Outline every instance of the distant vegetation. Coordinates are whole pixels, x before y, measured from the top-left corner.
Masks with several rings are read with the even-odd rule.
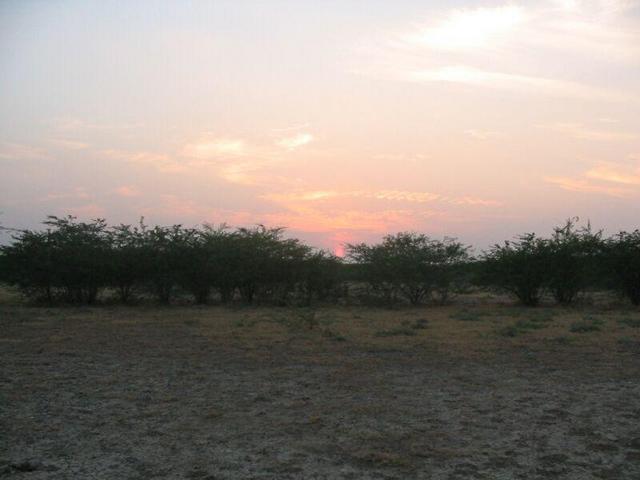
[[[389,305],[399,304],[445,303],[458,293],[474,288],[492,289],[512,294],[521,304],[535,306],[546,294],[562,305],[572,304],[586,290],[607,289],[619,292],[635,305],[640,305],[640,231],[626,232],[607,238],[589,227],[577,228],[573,220],[556,229],[548,239],[530,233],[495,246],[476,257],[472,256],[469,247],[451,238],[436,240],[421,234],[406,232],[386,236],[380,244],[346,244],[346,259],[341,259],[328,252],[310,247],[296,239],[285,238],[282,229],[263,227],[230,229],[225,226],[186,228],[179,225],[151,228],[143,224],[110,226],[102,219],[81,223],[71,216],[63,218],[48,217],[42,230],[16,231],[10,245],[0,247],[0,281],[18,288],[27,298],[39,301],[91,304],[108,296],[126,304],[151,295],[162,303],[169,303],[178,295],[189,294],[195,303],[203,304],[207,302],[284,305],[307,305],[317,302],[336,303],[348,297],[366,303]]]

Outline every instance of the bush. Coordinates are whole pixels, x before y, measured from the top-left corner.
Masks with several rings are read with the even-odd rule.
[[[448,299],[459,278],[460,267],[469,259],[468,248],[454,239],[446,238],[441,241],[431,239],[424,235],[413,233],[400,233],[386,236],[381,244],[369,246],[365,244],[347,245],[347,257],[358,265],[359,279],[367,284],[390,305],[396,302],[400,296],[414,306],[428,299],[437,299],[443,302]]]
[[[549,242],[532,234],[526,234],[519,237],[517,241],[507,241],[502,245],[495,245],[489,252],[484,254],[484,262],[482,276],[482,281],[486,284],[493,286],[515,295],[522,304],[530,306],[537,305],[548,281],[548,274],[550,267],[550,251]]]
[[[141,218],[139,226],[121,225],[114,227],[109,231],[110,247],[110,256],[109,284],[117,293],[121,302],[126,303],[131,301],[135,288],[144,282],[149,275],[150,261],[147,257],[150,253],[145,244],[145,232],[146,228]]]
[[[568,220],[565,226],[556,228],[552,237],[549,242],[549,276],[548,283],[549,289],[558,303],[565,305],[572,303],[580,292],[593,283],[597,275],[598,260],[603,249],[602,232],[592,233],[590,225],[576,230],[574,220]]]
[[[13,244],[6,246],[0,247],[1,257],[0,270],[3,282],[18,287],[25,295],[34,299],[43,299],[50,303],[54,300],[56,285],[53,254],[50,235],[46,232],[36,232],[27,230],[15,236]]]
[[[612,282],[612,286],[618,291],[629,299],[633,305],[640,305],[640,230],[636,230],[630,233],[622,232],[610,239],[606,242],[602,261],[604,270],[608,275]]]
[[[77,222],[73,216],[62,218],[51,216],[43,223],[48,227],[45,232],[23,231],[14,236],[13,244],[2,247],[4,276],[7,283],[18,286],[24,293],[33,298],[44,298],[51,303],[58,296],[71,303],[94,303],[100,290],[108,284],[110,263],[109,252],[109,241],[106,222],[100,219],[89,222]]]
[[[299,290],[302,302],[307,305],[311,304],[314,300],[323,301],[330,299],[335,300],[341,295],[343,279],[342,264],[341,260],[336,256],[324,251],[318,251],[314,252],[309,252],[301,265],[299,283]]]

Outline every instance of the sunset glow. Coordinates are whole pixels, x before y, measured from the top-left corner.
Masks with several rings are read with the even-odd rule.
[[[637,228],[640,176],[640,2],[632,0],[546,0],[538,2],[385,2],[268,2],[223,0],[214,2],[3,2],[0,6],[0,168],[0,225],[17,228],[34,227],[48,214],[109,218],[110,223],[133,223],[143,215],[149,224],[214,224],[282,226],[309,243],[344,255],[343,243],[375,240],[387,233],[413,229],[436,237],[451,235],[480,248],[525,231],[545,232],[568,217],[578,216],[610,231]]]

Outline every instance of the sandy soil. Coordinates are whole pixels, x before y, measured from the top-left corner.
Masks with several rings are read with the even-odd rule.
[[[600,332],[570,333],[570,323],[590,312],[548,311],[541,317],[545,327],[509,337],[498,334],[506,323],[541,313],[502,307],[459,315],[459,307],[387,311],[360,309],[323,309],[314,313],[283,310],[176,307],[167,309],[143,308],[50,309],[0,306],[0,477],[21,479],[250,479],[640,479],[640,329],[627,319],[639,317],[640,312],[596,312],[605,321]]]

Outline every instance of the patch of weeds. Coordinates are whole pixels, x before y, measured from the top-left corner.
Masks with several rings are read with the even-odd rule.
[[[492,316],[497,317],[507,317],[516,318],[522,316],[523,310],[522,308],[508,307],[510,308],[498,309],[491,314]]]
[[[629,337],[623,337],[617,340],[618,344],[625,349],[634,352],[640,352],[640,341],[633,339]]]
[[[335,341],[339,342],[343,342],[347,341],[347,338],[333,331],[328,328],[326,328],[321,331],[322,337]]]
[[[619,324],[633,328],[640,328],[640,318],[626,317],[625,317],[617,319]]]
[[[417,334],[415,330],[409,327],[398,327],[393,329],[377,331],[373,336],[380,337],[405,336],[416,336]]]
[[[428,320],[424,318],[419,318],[421,319],[416,319],[410,326],[411,329],[417,330],[426,329],[428,326]]]
[[[573,322],[570,326],[569,331],[575,333],[585,333],[599,331],[604,323],[602,319],[596,317],[586,316],[581,320]]]
[[[319,416],[316,415],[309,417],[308,423],[311,424],[318,424],[322,423],[322,418]]]
[[[235,327],[245,328],[249,328],[255,326],[259,321],[258,319],[245,317],[233,323]]]
[[[322,318],[318,321],[319,324],[323,326],[330,326],[339,322],[339,319],[335,317],[331,316],[330,317],[326,317]]]
[[[315,310],[292,310],[283,315],[279,315],[271,320],[281,325],[285,326],[290,330],[305,330],[303,329],[312,330],[319,325]]]
[[[489,313],[483,311],[461,310],[452,314],[448,317],[455,320],[471,322],[481,321],[483,317],[489,316]]]
[[[298,313],[297,318],[297,323],[302,327],[310,330],[315,328],[318,324],[318,320],[316,317],[316,313],[313,309],[309,311],[302,311]]]
[[[548,310],[539,310],[531,313],[528,318],[530,321],[538,323],[547,323],[553,321],[554,315],[552,311]]]
[[[556,343],[560,345],[568,345],[574,342],[574,339],[571,337],[566,335],[562,335],[552,338],[551,340]]]
[[[500,328],[497,332],[498,334],[505,337],[516,337],[520,332],[515,325],[510,325]]]
[[[515,337],[521,334],[527,333],[527,332],[544,328],[545,324],[542,322],[537,321],[533,321],[530,319],[520,319],[514,323],[501,328],[498,330],[498,334],[502,336],[509,337]]]
[[[428,325],[428,320],[423,318],[419,319],[417,319],[413,321],[407,320],[409,319],[401,321],[401,326],[405,328],[417,330],[426,329]]]

